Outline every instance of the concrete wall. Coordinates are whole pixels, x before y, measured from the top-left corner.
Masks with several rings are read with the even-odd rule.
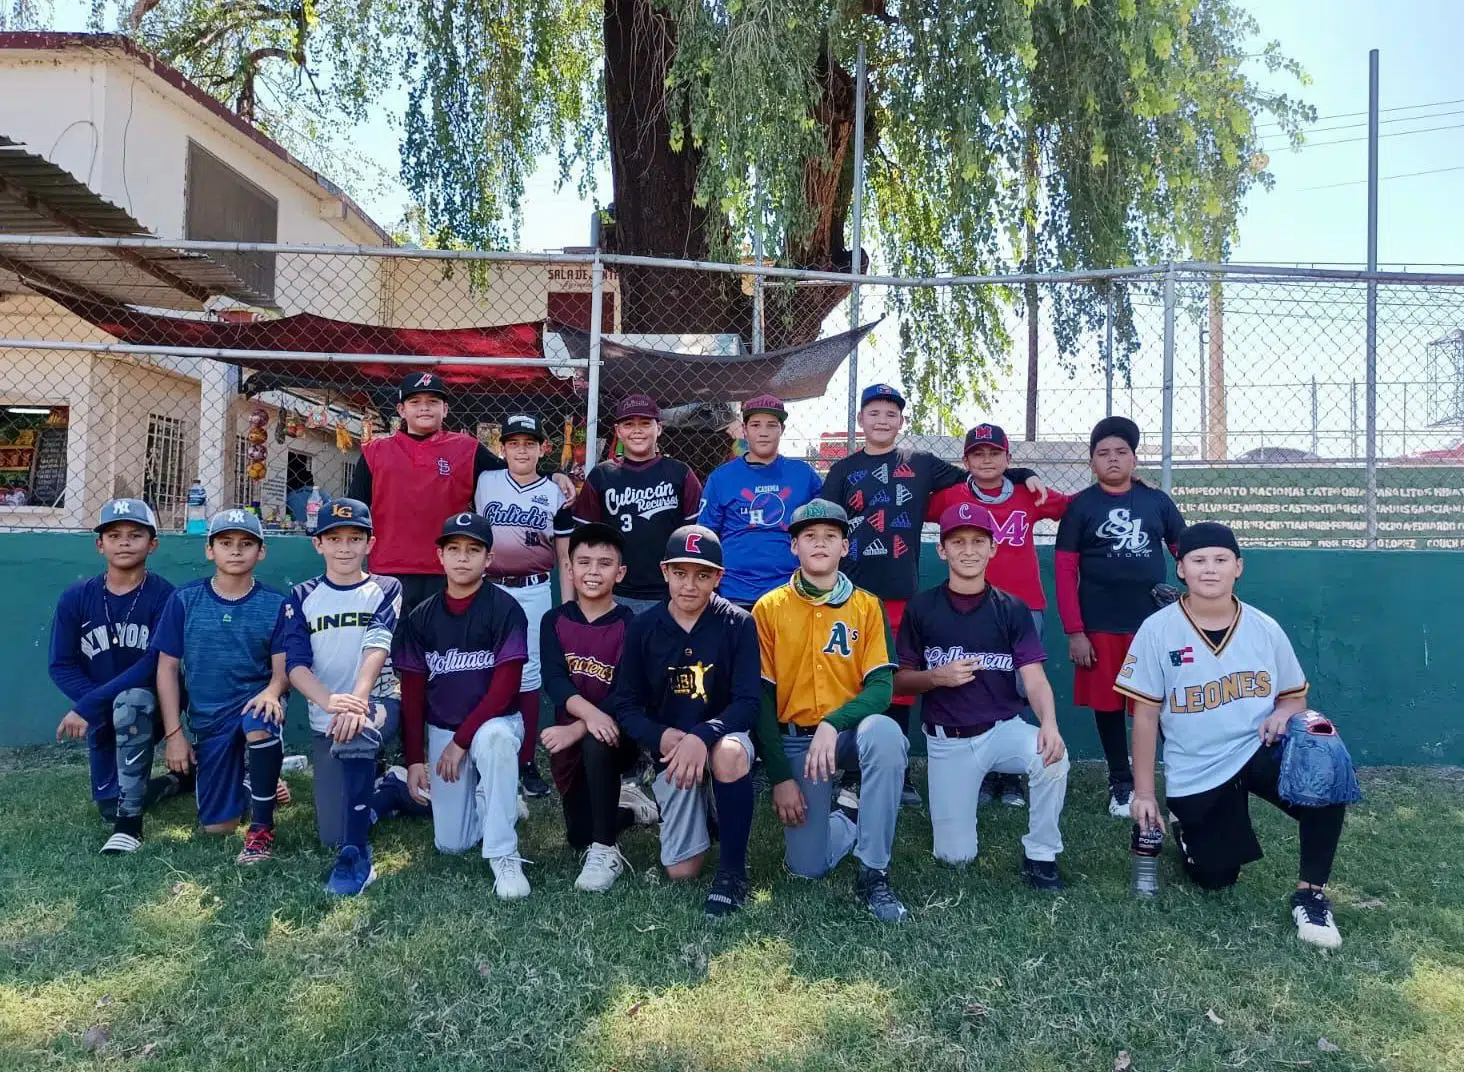
[[[1336,719],[1357,761],[1364,764],[1464,764],[1464,721],[1457,701],[1464,684],[1464,634],[1457,629],[1457,601],[1439,598],[1439,593],[1464,591],[1464,554],[1311,550],[1255,550],[1247,553],[1241,596],[1277,617],[1289,632],[1313,686],[1312,703]],[[50,739],[67,703],[48,681],[46,666],[50,613],[64,585],[101,569],[91,539],[80,534],[0,534],[0,586],[10,610],[0,628],[0,747],[39,743]],[[1071,707],[1071,669],[1055,612],[1048,626],[1049,674],[1057,693],[1062,729],[1076,755],[1099,755],[1090,716]],[[283,587],[320,572],[319,557],[304,537],[273,537],[260,576],[267,583]],[[168,535],[152,564],[176,583],[207,574],[201,539]],[[938,584],[944,569],[928,545],[922,562],[925,583]],[[1045,555],[1045,575],[1051,577],[1050,556]]]

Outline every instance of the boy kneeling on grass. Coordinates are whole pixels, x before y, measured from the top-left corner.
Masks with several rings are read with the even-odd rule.
[[[550,755],[551,775],[561,795],[567,843],[585,855],[575,888],[600,893],[609,889],[628,865],[617,846],[619,832],[636,823],[655,824],[660,817],[656,806],[635,783],[623,784],[620,778],[634,769],[640,756],[639,744],[607,713],[633,612],[615,601],[612,589],[624,577],[623,538],[613,526],[591,522],[575,529],[568,542],[568,575],[574,598],[550,610],[543,618],[540,637],[543,688],[554,706],[556,724],[543,730],[541,738]]]
[[[838,568],[848,549],[848,516],[840,505],[816,498],[793,512],[788,531],[799,566],[788,583],[760,597],[752,611],[758,630],[764,691],[758,738],[772,787],[772,807],[785,828],[785,864],[796,876],[822,878],[852,851],[859,862],[855,891],[868,910],[882,923],[900,923],[909,913],[890,887],[888,873],[906,769],[908,741],[899,724],[884,713],[891,700],[893,679],[887,623],[878,598],[854,586]],[[859,806],[853,815],[833,808],[834,779],[840,770],[858,770],[862,783]]]
[[[1345,805],[1301,806],[1286,803],[1279,791],[1285,736],[1292,716],[1306,709],[1307,680],[1283,628],[1273,619],[1233,595],[1244,566],[1234,533],[1221,523],[1203,522],[1185,528],[1178,544],[1178,574],[1188,591],[1180,600],[1144,619],[1114,687],[1134,702],[1133,757],[1135,780],[1133,820],[1146,830],[1163,829],[1154,776],[1157,732],[1162,724],[1167,804],[1186,874],[1202,889],[1219,890],[1236,884],[1242,866],[1263,857],[1249,815],[1248,798],[1255,794],[1299,822],[1300,862],[1298,882],[1290,903],[1299,939],[1329,949],[1342,944],[1325,891],[1345,818]]]
[[[384,671],[401,607],[401,585],[395,578],[365,573],[362,563],[375,543],[370,508],[358,500],[338,499],[323,505],[313,538],[314,547],[325,558],[325,573],[292,588],[288,615],[294,628],[287,641],[287,667],[290,684],[307,699],[311,727],[317,828],[322,843],[339,851],[325,888],[330,895],[347,896],[361,893],[376,878],[368,838],[378,755],[384,741],[396,733],[400,719],[394,674]]]
[[[660,860],[672,880],[691,880],[699,874],[711,842],[710,823],[714,814],[721,842],[719,865],[703,909],[708,919],[727,916],[741,908],[748,894],[747,853],[754,802],[750,769],[755,753],[750,734],[760,707],[758,639],[751,615],[714,593],[723,573],[720,539],[705,526],[690,525],[675,529],[667,544],[660,569],[669,587],[669,599],[640,614],[630,625],[615,690],[615,714],[621,733],[631,736],[657,763],[653,788],[660,811]]]
[[[87,739],[93,798],[103,818],[115,827],[101,851],[108,855],[134,852],[141,844],[144,809],[193,785],[172,772],[150,779],[156,743],[163,738],[155,694],[156,652],[150,649],[161,615],[174,586],[147,568],[147,559],[159,546],[154,511],[141,499],[114,499],[103,505],[95,528],[97,549],[108,565],[104,573],[69,586],[58,600],[51,636],[49,667],[51,679],[73,704],[57,727],[57,739]]]
[[[393,650],[393,663],[401,682],[403,743],[409,791],[418,803],[427,804],[429,787],[435,843],[440,852],[462,854],[478,843],[495,876],[495,892],[501,900],[527,897],[531,890],[519,857],[516,824],[519,817],[519,753],[525,728],[518,707],[522,671],[527,655],[527,618],[516,601],[496,585],[485,583],[484,574],[492,555],[493,529],[487,517],[466,511],[447,519],[438,538],[438,555],[446,576],[446,588],[407,612]]]
[[[193,581],[175,590],[163,612],[157,635],[157,691],[165,732],[165,758],[169,769],[180,775],[197,766],[196,792],[199,822],[208,833],[231,833],[248,809],[251,819],[237,863],[256,864],[272,857],[275,808],[281,788],[283,696],[287,689],[285,643],[291,612],[283,594],[257,582],[253,571],[266,554],[260,518],[245,508],[231,508],[214,515],[209,524],[205,554],[216,565],[213,577]],[[182,722],[179,665],[188,697],[187,731]]]
[[[1028,607],[1018,598],[987,584],[985,567],[997,550],[993,537],[997,524],[983,504],[964,503],[948,507],[940,519],[939,554],[950,570],[947,583],[919,594],[907,607],[897,640],[896,691],[925,695],[922,717],[928,755],[929,797],[935,857],[956,865],[974,860],[978,854],[977,817],[981,783],[988,772],[1029,775],[1030,810],[1021,874],[1031,888],[1048,892],[1063,888],[1055,857],[1063,848],[1059,825],[1070,766],[1056,722],[1054,697],[1042,667],[1046,656]],[[1040,723],[1036,728],[1019,716],[1029,703]],[[1019,675],[1026,694],[1025,703],[1016,685]]]

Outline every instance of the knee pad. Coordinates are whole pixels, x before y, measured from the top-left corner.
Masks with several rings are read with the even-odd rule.
[[[112,713],[112,724],[118,734],[127,735],[135,733],[143,722],[147,723],[148,732],[151,732],[151,719],[156,709],[156,701],[154,695],[149,690],[137,688],[127,690],[119,694],[113,702]]]

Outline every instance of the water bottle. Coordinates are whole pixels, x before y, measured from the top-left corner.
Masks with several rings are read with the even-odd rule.
[[[308,757],[302,754],[284,756],[281,766],[282,772],[298,772],[308,769],[309,763]]]
[[[1134,823],[1131,844],[1131,891],[1135,896],[1149,898],[1157,896],[1161,888],[1159,861],[1163,844],[1163,831],[1158,828],[1143,830],[1138,823]]]
[[[318,486],[312,486],[312,490],[305,509],[306,517],[306,533],[313,533],[316,529],[319,513],[324,501]]]
[[[206,491],[200,479],[195,479],[188,491],[186,503],[186,534],[201,535],[206,533],[208,524]]]

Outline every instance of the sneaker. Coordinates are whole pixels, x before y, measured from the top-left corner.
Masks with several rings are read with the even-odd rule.
[[[1020,775],[1012,774],[999,777],[999,793],[1001,804],[1010,807],[1025,807],[1027,802],[1024,794]]]
[[[1037,891],[1050,892],[1063,890],[1063,882],[1055,861],[1037,861],[1025,857],[1021,866],[1021,875],[1029,887]]]
[[[889,883],[888,870],[873,869],[861,864],[856,879],[856,892],[867,908],[882,923],[899,923],[907,918],[908,910],[894,893]]]
[[[1300,940],[1327,949],[1335,949],[1341,946],[1342,938],[1334,920],[1330,903],[1323,891],[1316,889],[1297,889],[1291,897],[1292,917],[1297,929],[1297,935]]]
[[[1133,791],[1133,785],[1132,780],[1110,778],[1110,791],[1108,809],[1110,816],[1126,819],[1130,819],[1130,807]]]
[[[169,799],[180,794],[183,787],[182,779],[176,774],[172,772],[167,773],[150,779],[144,793],[142,807],[145,812],[161,801]]]
[[[627,864],[618,847],[594,842],[586,852],[582,869],[575,883],[575,889],[588,892],[607,892],[626,868]]]
[[[325,886],[325,893],[335,896],[352,896],[361,894],[377,877],[373,864],[371,849],[368,845],[364,850],[353,845],[346,845],[341,848],[334,866]]]
[[[704,916],[708,919],[719,919],[733,914],[743,906],[749,891],[749,885],[747,879],[741,875],[719,872],[715,876],[704,905]]]
[[[517,821],[527,821],[530,816],[530,811],[524,794],[521,791],[517,797],[517,810],[516,808]]]
[[[495,893],[500,899],[509,900],[527,897],[531,893],[530,885],[523,871],[524,860],[517,856],[504,856],[490,859],[490,865],[495,877]]]
[[[236,858],[236,864],[247,866],[270,860],[273,854],[272,849],[275,838],[273,827],[251,824],[245,835],[243,848]]]
[[[659,806],[645,792],[640,786],[632,784],[622,784],[618,806],[630,810],[637,825],[657,825],[660,820]]]
[[[538,798],[548,796],[551,791],[549,786],[540,775],[536,763],[532,761],[520,767],[520,781],[524,796],[531,798]]]
[[[136,817],[119,817],[113,833],[99,852],[106,855],[116,855],[132,853],[141,847],[142,823],[141,816]]]
[[[914,787],[907,770],[904,779],[901,797],[901,807],[919,807],[922,803],[922,798]]]
[[[858,793],[848,788],[841,788],[836,798],[835,807],[857,826],[858,820],[860,801]]]
[[[117,815],[118,802],[116,798],[111,799],[96,801],[96,806],[103,822],[112,825],[116,823]]]
[[[982,780],[978,793],[978,806],[984,806],[990,803],[998,795],[999,775],[990,771]]]

